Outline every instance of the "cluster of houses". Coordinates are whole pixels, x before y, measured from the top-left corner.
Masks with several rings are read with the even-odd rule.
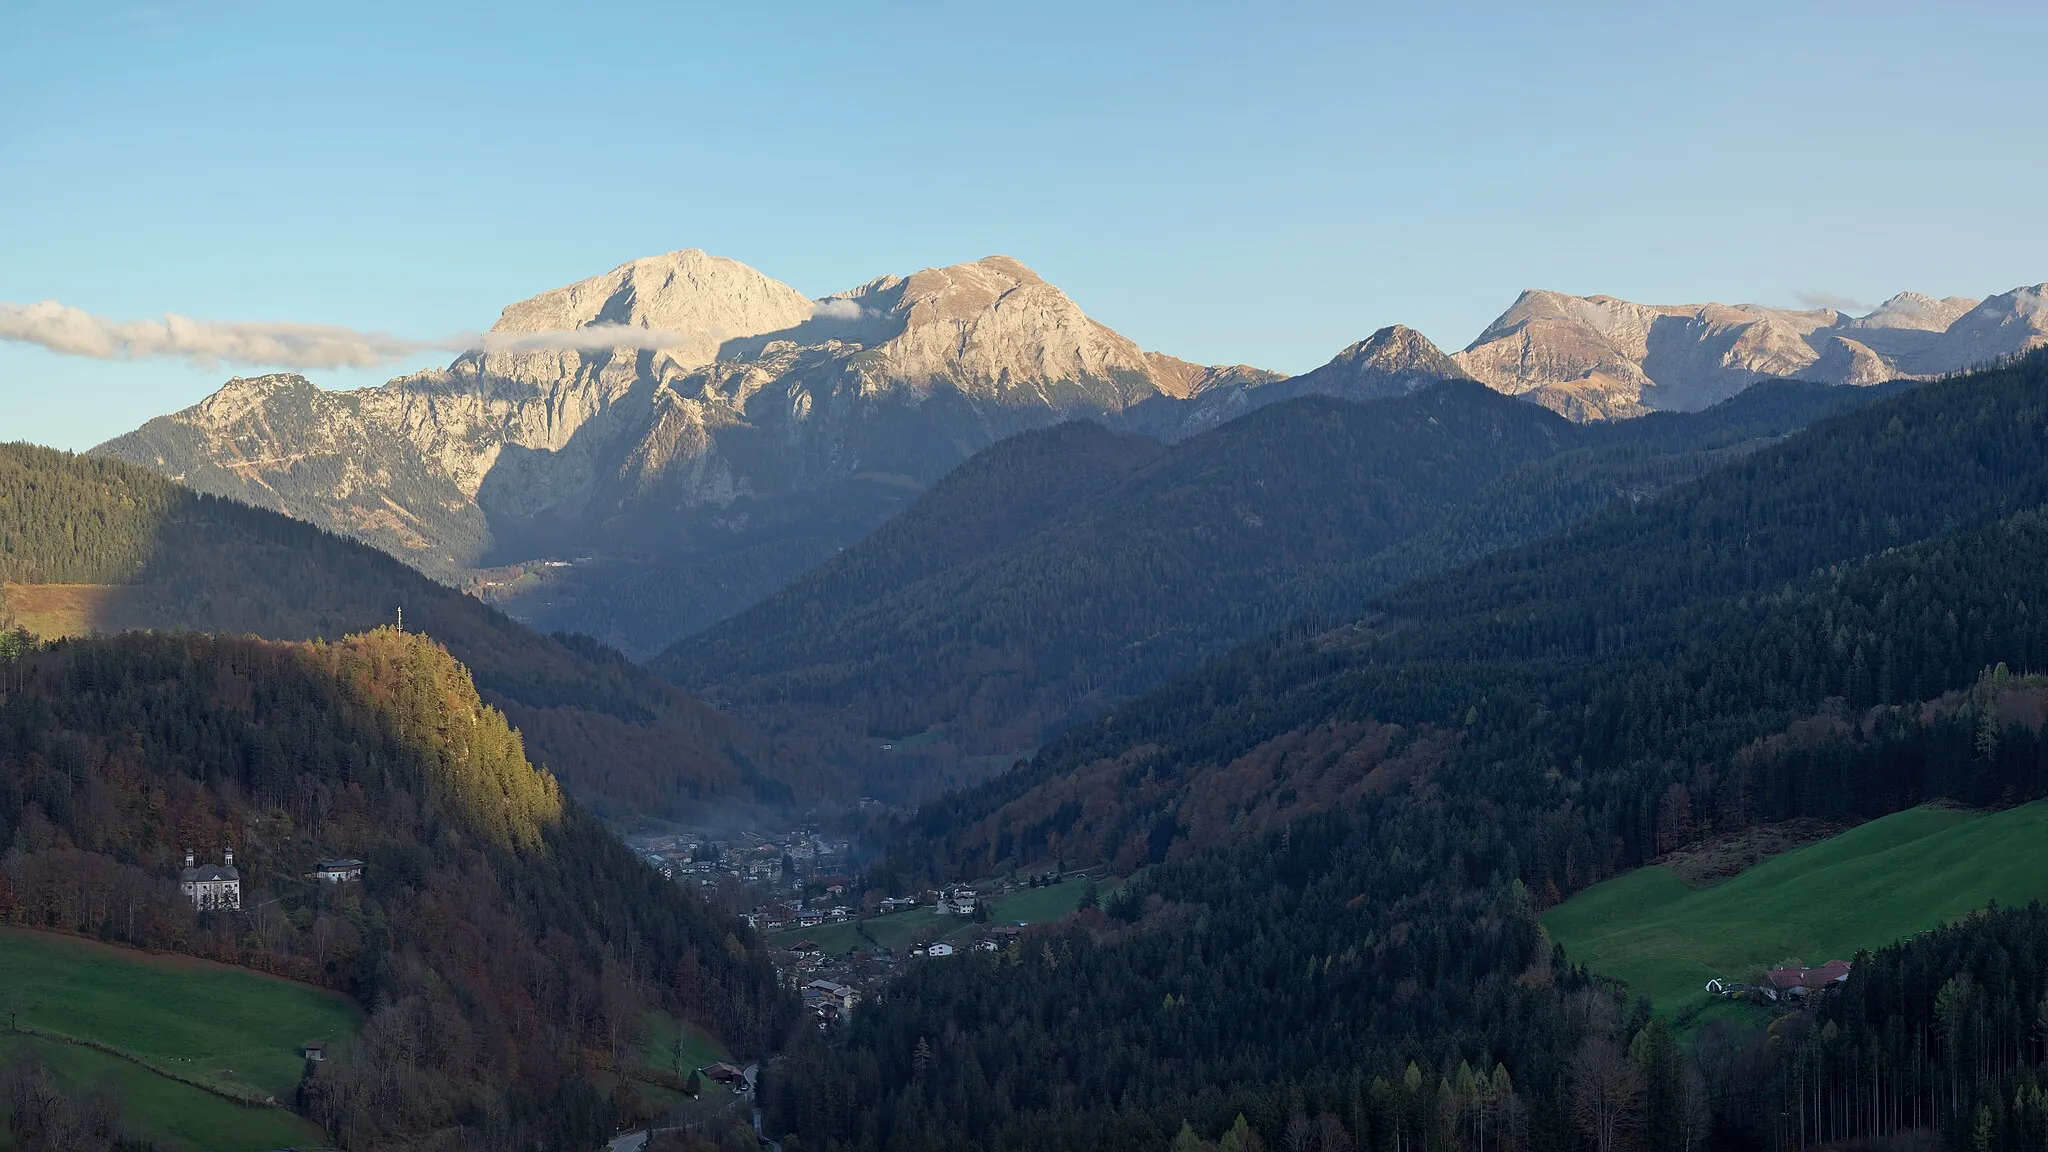
[[[805,908],[779,904],[770,904],[744,915],[750,926],[762,931],[771,933],[796,928],[809,928],[844,922],[853,918],[853,910],[848,906],[840,904],[816,908]],[[843,893],[843,887],[833,886],[836,890],[828,890],[826,898],[833,898]]]
[[[1712,994],[1767,1003],[1794,1002],[1840,986],[1846,982],[1853,967],[1848,961],[1834,960],[1816,967],[1788,967],[1769,970],[1762,984],[1754,984],[1714,979],[1707,982],[1705,990]]]

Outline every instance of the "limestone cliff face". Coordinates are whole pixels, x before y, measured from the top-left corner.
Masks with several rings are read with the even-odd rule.
[[[582,432],[626,434],[643,413],[627,411],[612,429],[605,421],[614,406],[640,389],[642,402],[651,396],[648,386],[713,363],[728,342],[799,327],[812,317],[813,304],[799,292],[737,262],[687,250],[630,262],[605,274],[512,304],[491,329],[492,347],[459,357],[449,368],[402,378],[360,395],[368,417],[404,436],[469,494],[475,497],[507,448],[577,457],[565,469],[585,489],[602,463],[572,444]],[[674,334],[674,341],[656,348],[606,347],[602,335],[607,325]],[[520,346],[520,337],[559,342],[563,333],[587,333],[591,341],[582,347]],[[549,504],[533,493],[518,493],[513,503],[530,508]]]
[[[1578,297],[1544,290],[1528,290],[1454,360],[1466,371],[1498,390],[1524,396],[1578,419],[1616,418],[1654,409],[1694,410],[1719,402],[1760,380],[1787,376],[1854,385],[1952,371],[1990,355],[2004,355],[2048,342],[2048,323],[2040,314],[2041,289],[2021,289],[1983,302],[1900,293],[1866,316],[1852,317],[1831,309],[1790,310],[1751,305],[1642,305],[1605,296]]]
[[[233,379],[197,406],[154,420],[95,451],[151,468],[193,488],[287,513],[371,543],[442,579],[452,578],[480,554],[489,538],[483,515],[466,493],[421,457],[408,440],[362,414],[358,395],[323,391],[298,374]]]
[[[1468,376],[1581,420],[1708,406],[1765,377],[1797,376],[1854,385],[1945,372],[2048,343],[2048,284],[1980,301],[1901,294],[1865,316],[1715,304],[1666,307],[1532,289],[1454,357],[1402,326],[1385,327],[1294,379],[1244,366],[1204,366],[1141,350],[1018,261],[1002,256],[874,280],[817,301],[740,263],[689,250],[643,259],[509,306],[478,348],[442,367],[355,392],[329,393],[294,375],[230,381],[217,395],[101,447],[201,488],[277,509],[373,543],[446,580],[486,564],[575,558],[507,609],[544,628],[574,628],[643,654],[743,607],[880,524],[932,482],[999,438],[1080,416],[1173,441],[1266,405],[1309,393],[1369,401]]]
[[[708,623],[878,524],[923,487],[999,437],[1080,415],[1133,424],[1132,410],[1152,400],[1175,403],[1209,389],[1279,378],[1253,369],[1211,368],[1148,355],[1016,260],[1001,256],[879,280],[815,301],[749,267],[693,250],[643,259],[509,306],[479,348],[440,368],[351,393],[326,393],[295,377],[288,388],[233,382],[214,397],[104,447],[201,487],[265,504],[366,539],[444,578],[479,564],[586,555],[660,567],[684,556],[746,575],[662,594],[694,602],[670,627]],[[582,627],[637,650],[675,636],[633,637],[570,613],[548,625]],[[676,584],[702,580],[702,564],[669,574]]]

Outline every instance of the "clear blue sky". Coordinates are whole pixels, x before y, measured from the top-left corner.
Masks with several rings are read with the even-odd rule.
[[[1100,319],[1147,346],[1192,359],[1304,370],[1382,324],[1403,321],[1455,349],[1529,285],[1647,300],[1794,303],[1806,292],[1874,302],[1900,289],[1976,296],[2048,279],[2040,46],[2048,42],[2048,5],[2010,3],[1618,5],[1083,3],[380,4],[0,3],[0,301],[56,300],[107,316],[323,322],[426,338],[488,326],[506,303],[646,254],[693,246],[745,261],[816,296],[886,273],[1007,252],[1035,267]],[[0,436],[81,448],[202,397],[228,375],[171,361],[104,362],[0,344]],[[330,387],[374,383],[382,372],[316,373]]]

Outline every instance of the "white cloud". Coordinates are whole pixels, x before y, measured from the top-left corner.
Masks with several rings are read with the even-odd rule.
[[[1855,315],[1864,315],[1874,310],[1874,306],[1843,295],[1818,290],[1796,291],[1793,296],[1804,308],[1815,309],[1825,308]]]
[[[859,319],[863,313],[862,306],[852,299],[841,297],[830,297],[813,302],[813,319],[823,319],[847,321]]]
[[[681,347],[695,342],[695,338],[679,331],[614,324],[600,324],[576,329],[527,332],[494,332],[466,336],[436,346],[451,350],[522,351],[551,350],[590,351],[629,349],[643,350]],[[705,333],[715,340],[717,333]]]
[[[515,333],[465,333],[437,340],[411,340],[338,326],[273,322],[212,322],[169,313],[159,319],[114,321],[53,300],[27,305],[0,303],[0,340],[34,344],[59,354],[114,360],[180,358],[209,369],[223,363],[308,370],[387,365],[425,352],[650,349],[676,347],[695,342],[684,333],[622,325],[600,325],[570,330]]]

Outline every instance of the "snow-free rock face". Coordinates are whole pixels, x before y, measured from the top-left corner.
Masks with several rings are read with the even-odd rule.
[[[1724,305],[1658,306],[1529,290],[1464,351],[1449,357],[1414,330],[1387,326],[1294,379],[1244,366],[1204,366],[1141,350],[1018,261],[1002,256],[875,280],[817,301],[740,263],[689,250],[634,261],[509,306],[479,348],[442,367],[355,392],[328,393],[293,375],[234,381],[197,406],[157,420],[101,448],[200,488],[268,506],[368,541],[443,579],[460,579],[482,566],[573,560],[493,583],[520,590],[506,608],[537,627],[587,632],[642,655],[737,611],[869,532],[967,457],[1003,437],[1077,417],[1176,441],[1268,404],[1311,393],[1368,401],[1467,376],[1582,420],[1708,406],[1763,378],[1790,376],[1853,384],[1951,371],[2048,342],[2044,285],[1976,301],[1901,294],[1866,316]]]
[[[456,484],[422,458],[406,438],[361,415],[360,394],[326,392],[295,373],[233,379],[201,403],[149,423],[95,450],[100,454],[143,465],[190,487],[285,513],[364,540],[440,578],[451,579],[474,560],[489,539],[482,512]]]
[[[1578,297],[1544,290],[1528,290],[1454,360],[1467,372],[1501,391],[1524,396],[1578,419],[1615,418],[1655,409],[1695,410],[1720,401],[1763,379],[1795,377],[1852,385],[1941,373],[2048,342],[2048,324],[2041,315],[2041,289],[2021,289],[1983,302],[1900,293],[1866,316],[1852,317],[1831,309],[1792,310],[1750,305],[1642,305],[1605,296]]]
[[[1003,436],[1080,415],[1132,425],[1131,409],[1150,401],[1180,402],[1214,388],[1279,378],[1253,369],[1209,368],[1146,354],[1015,259],[1001,256],[879,280],[815,301],[747,266],[692,250],[643,259],[509,306],[480,348],[441,368],[351,393],[325,393],[300,380],[288,401],[232,384],[215,397],[104,447],[204,488],[255,500],[366,539],[442,577],[479,565],[578,555],[633,564],[674,608],[666,623],[610,626],[572,606],[585,597],[560,588],[513,611],[572,605],[536,623],[591,631],[635,651],[658,646],[747,603],[867,531],[968,456]],[[289,470],[317,457],[331,473],[349,456],[372,463],[325,495],[290,480]]]
[[[1325,395],[1361,401],[1405,395],[1444,380],[1473,378],[1420,333],[1399,324],[1380,329],[1367,338],[1347,347],[1326,365],[1276,386],[1289,395]]]

